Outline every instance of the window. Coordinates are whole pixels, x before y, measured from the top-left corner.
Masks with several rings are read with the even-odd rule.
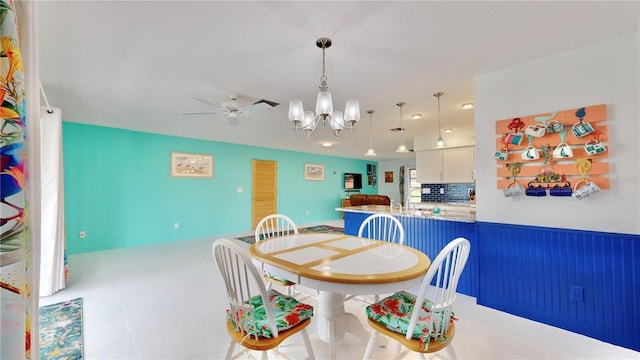
[[[409,202],[412,203],[420,203],[421,201],[422,190],[421,187],[421,183],[417,181],[416,176],[416,170],[417,169],[414,168],[410,169],[410,185],[409,189],[410,193],[410,198]]]

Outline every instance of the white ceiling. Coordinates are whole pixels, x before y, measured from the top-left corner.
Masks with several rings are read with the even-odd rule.
[[[438,133],[436,91],[446,92],[441,99],[442,128],[473,131],[473,110],[461,110],[460,104],[473,101],[473,79],[476,75],[554,54],[638,29],[638,1],[451,2],[363,2],[311,2],[115,1],[46,1],[38,4],[41,80],[51,105],[62,108],[65,121],[85,123],[156,133],[363,159],[369,142],[369,109],[373,109],[373,143],[380,160],[413,156],[394,153],[401,135],[388,130],[401,124],[397,102],[405,101],[403,122],[408,148],[412,148],[412,137]],[[356,131],[343,133],[337,141],[327,128],[320,128],[309,141],[303,132],[294,133],[287,119],[289,99],[301,99],[307,110],[314,110],[321,72],[322,51],[314,45],[318,37],[330,37],[334,45],[326,51],[326,72],[336,111],[344,108],[346,100],[359,99],[362,117]],[[192,98],[200,98],[216,104],[226,101],[228,92],[236,92],[245,105],[262,98],[281,103],[277,108],[241,117],[237,127],[228,127],[226,115],[181,115],[185,112],[218,110]],[[332,140],[336,146],[324,149],[318,143]],[[415,112],[424,114],[421,120],[409,119]]]

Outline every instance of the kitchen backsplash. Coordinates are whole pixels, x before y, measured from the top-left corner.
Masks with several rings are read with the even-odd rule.
[[[422,190],[422,194],[421,201],[424,202],[447,203],[447,202],[468,203],[470,202],[470,198],[469,194],[471,190],[475,191],[475,183],[457,183],[455,184],[421,184]],[[443,192],[441,195],[441,188]]]

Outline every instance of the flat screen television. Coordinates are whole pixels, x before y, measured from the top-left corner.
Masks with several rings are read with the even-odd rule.
[[[345,190],[357,190],[362,189],[362,174],[358,173],[345,173],[344,176],[344,186]]]

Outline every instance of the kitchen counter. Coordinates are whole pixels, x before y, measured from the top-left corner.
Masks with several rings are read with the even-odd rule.
[[[474,223],[476,218],[475,205],[471,204],[433,203],[420,203],[418,204],[412,204],[409,210],[403,208],[378,205],[368,205],[336,208],[337,211],[373,214],[376,213],[385,213],[394,215],[439,220],[444,220]],[[440,207],[440,213],[432,213],[435,207]]]

